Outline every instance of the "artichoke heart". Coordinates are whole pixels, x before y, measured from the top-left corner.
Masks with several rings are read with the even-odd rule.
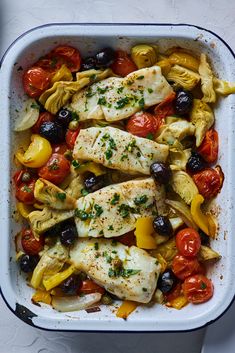
[[[72,218],[74,215],[74,211],[72,210],[68,211],[54,210],[48,207],[44,207],[43,210],[37,210],[32,212],[28,215],[28,219],[31,227],[34,233],[41,234],[45,232],[57,224],[68,219]]]
[[[199,261],[203,262],[213,260],[217,261],[218,260],[222,257],[221,256],[220,254],[209,247],[204,245],[201,245],[200,250],[198,255],[199,257]]]
[[[156,63],[157,59],[156,48],[155,50],[154,46],[144,44],[140,44],[133,47],[132,46],[131,53],[131,57],[134,62],[138,68],[139,69],[148,67],[152,66]]]
[[[191,55],[185,52],[181,51],[175,51],[169,56],[169,60],[172,65],[173,65],[177,64],[186,68],[194,71],[198,71],[199,63],[198,59]]]
[[[171,167],[173,170],[172,166],[176,167],[174,168],[180,170],[184,170],[186,169],[186,165],[188,160],[191,155],[191,149],[189,148],[190,149],[181,150],[177,148],[172,148],[171,150],[170,148],[169,158],[169,162],[171,166]]]
[[[199,73],[201,78],[201,89],[203,93],[203,96],[202,101],[209,103],[214,103],[216,100],[216,94],[214,90],[213,83],[213,73],[211,68],[208,62],[205,54],[201,54],[200,61],[199,69]]]
[[[190,115],[190,121],[194,124],[196,129],[195,132],[196,142],[196,146],[199,147],[203,140],[207,131],[211,128],[214,123],[215,117],[214,119],[214,114],[212,110],[209,105],[201,100],[197,99],[193,99],[193,106]]]
[[[214,77],[213,79],[214,89],[216,93],[222,95],[226,95],[235,94],[235,82],[230,82],[218,79],[219,78]]]
[[[55,82],[62,81],[72,81],[73,77],[71,72],[67,67],[66,65],[62,65],[59,70],[57,70],[55,74],[53,76],[51,80],[51,83],[54,84]]]
[[[180,141],[186,137],[186,136],[190,136],[194,135],[195,131],[195,129],[194,125],[186,120],[182,119],[179,119],[171,123],[165,125],[161,128],[159,130],[160,135],[156,138],[156,142],[163,144],[173,145],[176,141]]]
[[[36,200],[45,204],[45,205],[58,210],[68,210],[75,209],[76,205],[76,199],[75,199],[69,195],[63,190],[58,187],[52,183],[42,178],[40,178],[35,182],[34,196]]]
[[[70,99],[72,96],[74,94],[90,83],[90,79],[86,77],[85,77],[75,82],[60,81],[54,83],[53,86],[44,92],[42,94],[39,99],[40,103],[46,108],[46,110],[53,114],[56,114],[60,108],[61,108],[66,104],[67,104]]]
[[[76,80],[78,81],[84,78],[89,78],[91,84],[92,83],[98,82],[109,77],[116,77],[116,76],[110,68],[108,68],[104,70],[100,70],[92,69],[76,73]]]
[[[172,81],[178,86],[182,87],[187,90],[191,90],[197,85],[200,80],[200,75],[194,71],[190,70],[178,65],[174,65],[169,72],[166,77],[168,81]]]
[[[161,60],[156,63],[156,65],[160,67],[163,75],[166,76],[167,76],[167,75],[171,69],[172,65],[168,58],[165,58]]]
[[[182,171],[172,171],[172,173],[171,184],[173,189],[187,204],[191,204],[192,201],[195,195],[198,194],[198,190],[193,180],[186,172]]]

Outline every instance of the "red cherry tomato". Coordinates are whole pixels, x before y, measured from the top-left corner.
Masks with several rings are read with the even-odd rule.
[[[50,81],[50,74],[41,68],[36,66],[30,68],[24,73],[23,78],[23,86],[25,91],[30,97],[35,98],[39,97],[42,93],[45,90],[49,87]]]
[[[53,58],[61,58],[65,61],[64,62],[71,72],[74,72],[79,71],[79,70],[81,66],[81,57],[80,53],[76,48],[66,45],[62,45],[57,47],[51,51],[50,56]]]
[[[164,296],[167,302],[170,302],[179,297],[182,293],[182,283],[180,282],[178,283],[177,283],[175,287],[169,292],[164,294]]]
[[[22,169],[20,170],[15,172],[14,176],[13,177],[14,182],[16,186],[17,186],[22,183],[22,175],[25,174],[23,173],[28,171],[26,169]]]
[[[200,264],[196,258],[187,258],[181,255],[176,255],[173,260],[172,265],[172,270],[178,279],[184,280],[191,275],[194,274],[201,272],[202,268],[201,268]]]
[[[185,228],[178,232],[176,236],[176,246],[180,254],[186,257],[195,257],[199,251],[200,249],[201,244],[201,240],[200,236],[197,231],[192,228]]]
[[[134,232],[135,231],[131,231],[123,235],[118,237],[118,242],[120,242],[125,245],[129,246],[129,247],[134,245],[135,247],[136,245],[136,238]]]
[[[35,184],[36,180],[32,178],[29,182],[23,182],[16,184],[16,190],[15,195],[18,201],[22,202],[26,204],[32,204],[35,202],[34,193]]]
[[[80,128],[78,128],[78,129],[74,131],[69,129],[67,130],[65,138],[67,145],[70,148],[68,149],[73,149],[75,144],[76,139],[80,131]]]
[[[99,293],[103,294],[105,293],[105,289],[97,284],[93,281],[89,279],[82,281],[82,284],[80,288],[79,289],[79,293],[89,294],[90,293]]]
[[[38,170],[38,175],[43,178],[55,184],[60,184],[70,172],[70,163],[62,154],[54,153],[53,153],[46,164]]]
[[[39,117],[36,123],[35,123],[31,129],[34,134],[38,134],[41,126],[44,122],[49,122],[54,121],[55,117],[51,113],[47,112],[43,112],[41,113],[40,113]]]
[[[190,302],[194,304],[202,303],[208,301],[213,295],[214,290],[213,285],[210,279],[209,279],[203,275],[199,274],[188,277],[187,279],[186,279],[182,286],[184,294],[188,300]]]
[[[115,54],[115,59],[112,65],[111,64],[111,68],[115,74],[116,74],[123,77],[127,76],[128,74],[139,69],[137,67],[130,57],[126,52],[122,50],[118,50]]]
[[[152,114],[145,112],[139,112],[130,117],[127,124],[127,131],[132,134],[141,137],[146,137],[151,136],[155,134],[159,127],[158,121],[155,118]]]
[[[218,165],[216,168],[212,169],[213,168],[208,168],[204,170],[193,175],[193,179],[198,188],[199,192],[204,198],[208,199],[217,195],[221,189],[223,184],[224,176],[222,171],[220,167]]]
[[[176,96],[176,95],[175,91],[168,96],[159,104],[154,108],[154,116],[161,121],[162,121],[168,116],[175,114],[174,104],[174,100]]]
[[[68,147],[66,143],[62,143],[60,144],[56,144],[52,145],[52,149],[53,153],[63,154],[62,155],[68,150]]]
[[[207,132],[202,142],[202,143],[198,149],[198,153],[209,163],[215,163],[218,157],[218,144],[219,146],[218,139],[218,134],[216,130],[212,129],[208,131]]]
[[[44,239],[41,235],[39,238],[40,239],[36,239],[31,229],[23,229],[21,233],[21,242],[23,249],[27,255],[36,255],[43,249],[44,243]]]

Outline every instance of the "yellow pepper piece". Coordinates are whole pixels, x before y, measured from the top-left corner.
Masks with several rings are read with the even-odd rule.
[[[160,253],[159,253],[155,255],[157,256],[156,257],[161,266],[161,273],[162,273],[166,270],[167,266],[167,262],[166,261]]]
[[[16,158],[18,159],[20,163],[28,167],[33,168],[38,168],[42,166],[47,162],[50,157],[52,153],[52,149],[50,144],[49,141],[39,135],[35,134],[31,136],[31,141],[32,141],[27,150],[24,153],[22,150],[18,150],[16,154]]]
[[[52,300],[50,293],[47,292],[42,290],[37,290],[32,297],[32,301],[37,303],[38,302],[42,302],[49,305],[51,304],[51,300]]]
[[[97,176],[105,174],[106,172],[105,168],[104,168],[100,165],[94,162],[89,162],[82,164],[75,170],[79,173],[77,174],[82,174],[86,172],[91,172],[95,174]]]
[[[154,231],[152,223],[152,218],[150,217],[141,217],[137,219],[136,226],[135,234],[136,238],[137,247],[150,250],[151,249],[156,249],[157,245],[155,240],[152,234],[154,234]]]
[[[169,60],[171,64],[175,65],[176,64],[184,67],[194,71],[198,71],[199,65],[199,60],[192,56],[192,55],[182,52],[178,52],[176,51],[169,56]]]
[[[171,69],[172,64],[171,63],[168,59],[163,59],[159,61],[155,64],[160,67],[163,75],[166,76],[169,72]]]
[[[75,270],[75,268],[72,264],[70,267],[65,270],[61,272],[57,273],[49,278],[43,280],[43,284],[47,291],[51,290],[52,288],[56,287],[62,282],[70,276]]]
[[[16,206],[18,211],[23,218],[27,219],[29,214],[35,209],[30,205],[27,205],[22,202],[17,202],[17,205]]]
[[[198,194],[196,194],[192,200],[191,207],[191,214],[194,221],[201,230],[209,236],[214,237],[216,232],[216,226],[213,219],[209,214],[209,216],[202,213],[201,209],[201,205],[204,201],[204,199],[202,195]]]
[[[138,304],[139,303],[127,300],[124,300],[120,307],[118,309],[116,315],[117,317],[125,319],[137,308]]]
[[[172,307],[178,310],[179,310],[184,307],[184,306],[188,304],[188,300],[187,299],[184,295],[180,295],[180,296],[176,298],[169,302],[170,303],[166,306],[168,306]]]
[[[51,84],[52,84],[58,81],[72,81],[72,74],[70,70],[65,66],[67,65],[62,65],[60,69],[54,74],[51,80]]]

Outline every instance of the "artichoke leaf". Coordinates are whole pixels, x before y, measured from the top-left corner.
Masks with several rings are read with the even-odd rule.
[[[155,47],[147,44],[139,44],[131,48],[131,57],[138,69],[149,67],[153,66],[156,62],[157,60],[157,55]]]
[[[200,59],[199,72],[201,79],[201,88],[203,95],[202,101],[209,103],[214,103],[216,100],[216,94],[214,90],[213,83],[213,73],[211,68],[208,62],[205,54],[201,54]]]
[[[108,68],[104,70],[100,70],[92,69],[76,73],[76,80],[78,81],[84,78],[89,78],[91,84],[92,83],[98,82],[109,77],[118,77],[117,75],[113,73],[113,71],[109,68]]]
[[[183,200],[179,201],[165,199],[165,203],[173,209],[178,216],[179,214],[179,216],[187,226],[196,229],[194,230],[198,230],[198,227],[194,221],[191,214],[190,209],[187,205]]]
[[[219,78],[214,77],[213,79],[214,89],[216,93],[222,95],[226,95],[235,94],[235,82],[230,82],[218,79]]]
[[[67,66],[63,64],[60,68],[60,69],[56,71],[56,72],[53,76],[51,80],[51,83],[54,84],[55,82],[62,81],[72,81],[73,77],[71,72],[67,67]]]
[[[39,107],[37,103],[34,99],[29,98],[25,103],[16,120],[15,123],[14,131],[17,132],[24,131],[29,129],[37,122],[39,115]]]
[[[222,257],[221,256],[220,254],[209,247],[204,245],[201,245],[198,256],[199,260],[199,261],[204,262],[211,260],[218,260]]]
[[[179,51],[175,51],[170,55],[168,59],[172,65],[177,64],[186,68],[197,72],[199,67],[199,62],[197,58],[186,52]]]
[[[168,81],[172,81],[176,84],[185,89],[190,91],[191,90],[197,85],[200,80],[200,75],[194,71],[190,70],[178,65],[173,65],[166,77]]]
[[[156,142],[164,144],[173,145],[175,142],[183,140],[186,136],[190,136],[194,135],[195,131],[195,129],[194,125],[186,120],[182,119],[178,119],[178,120],[172,123],[165,125],[161,128],[159,130],[159,134],[157,138],[156,137]]]
[[[193,200],[194,196],[198,194],[198,190],[192,178],[186,172],[182,171],[172,171],[171,184],[173,189],[186,203],[187,204],[191,204],[192,200]]]
[[[169,161],[171,169],[173,169],[172,167],[178,167],[174,169],[180,170],[185,170],[187,162],[191,155],[191,148],[183,150],[181,150],[177,148],[171,148],[170,150],[169,157]]]
[[[151,255],[157,258],[158,258],[159,254],[160,254],[167,263],[167,267],[169,268],[171,266],[173,258],[177,255],[178,251],[176,247],[176,243],[175,238],[176,237],[170,238],[167,242],[163,242],[165,243],[159,245],[156,250],[152,250],[150,251]]]

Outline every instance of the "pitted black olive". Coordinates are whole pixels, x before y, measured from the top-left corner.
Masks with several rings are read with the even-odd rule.
[[[39,261],[39,257],[36,255],[29,255],[25,254],[21,256],[19,260],[20,269],[24,272],[26,273],[33,272],[34,269]]]
[[[65,137],[65,131],[61,125],[56,122],[44,122],[40,127],[39,134],[44,137],[52,143],[56,144],[59,143],[63,142]]]
[[[177,279],[173,272],[170,270],[166,270],[166,271],[162,273],[159,277],[157,286],[162,292],[163,293],[167,293],[171,291],[174,288],[177,283]]]
[[[105,48],[99,52],[95,55],[96,62],[96,66],[99,67],[107,67],[111,65],[114,60],[115,56],[115,53],[113,49],[111,48]]]
[[[191,156],[190,157],[187,162],[186,166],[189,171],[193,173],[199,172],[199,171],[203,170],[206,166],[206,164],[204,160],[201,156],[201,155],[196,152],[192,152]]]
[[[163,216],[156,216],[153,221],[153,225],[154,229],[159,235],[172,237],[173,235],[173,229],[171,223],[167,217]]]
[[[62,109],[57,113],[57,117],[56,118],[59,123],[60,124],[66,127],[67,127],[70,122],[72,118],[72,112],[67,109]]]
[[[181,89],[176,92],[175,106],[175,110],[176,114],[182,115],[189,114],[192,108],[193,101],[193,97],[191,93],[182,89]]]
[[[162,163],[154,162],[150,167],[150,172],[155,181],[161,184],[166,184],[169,182],[171,175],[172,174],[170,169],[166,164]]]
[[[104,175],[95,176],[95,174],[91,173],[90,173],[88,177],[84,180],[85,189],[89,192],[93,192],[98,190],[105,186],[105,182]]]
[[[61,290],[66,294],[71,295],[75,295],[80,287],[82,283],[82,282],[79,276],[77,275],[72,275],[66,279],[60,286]]]

